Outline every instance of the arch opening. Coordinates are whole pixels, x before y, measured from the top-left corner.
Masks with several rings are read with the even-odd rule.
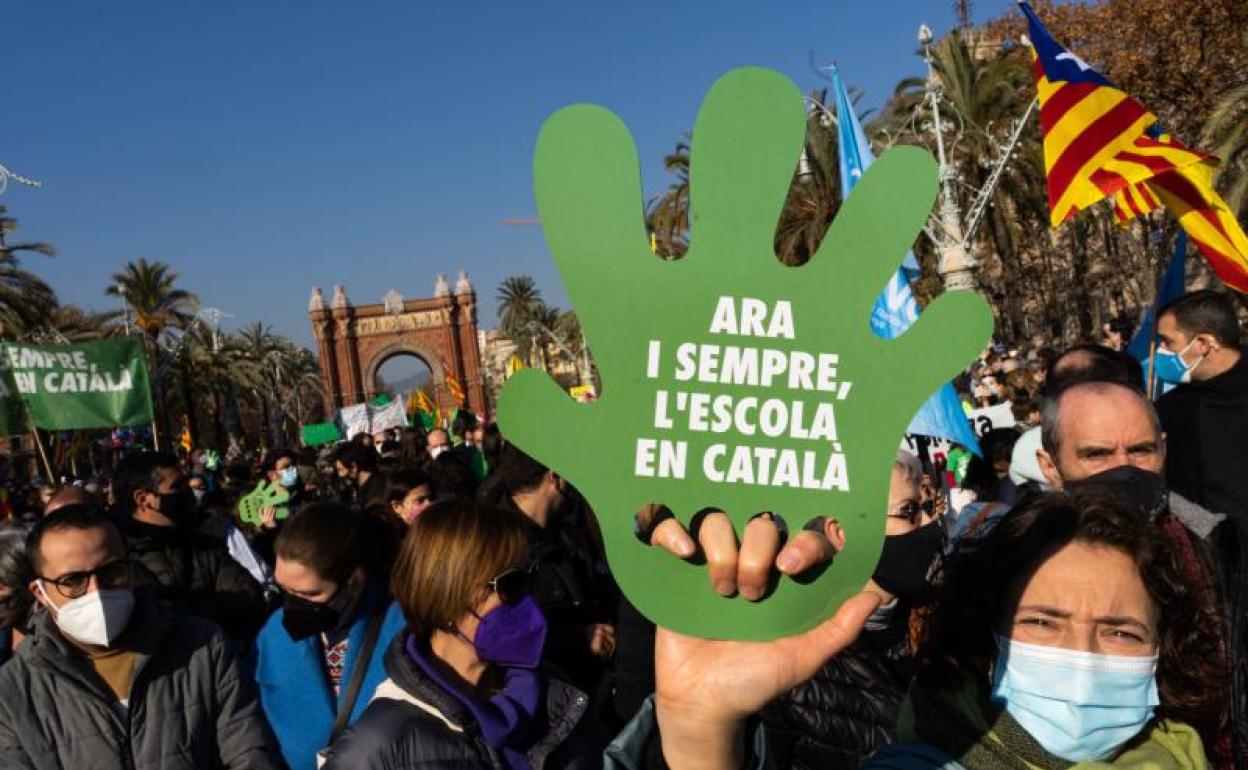
[[[377,365],[373,377],[372,389],[375,394],[387,394],[398,400],[405,399],[409,392],[423,388],[427,389],[433,378],[432,366],[422,357],[410,351],[400,351],[387,356]]]

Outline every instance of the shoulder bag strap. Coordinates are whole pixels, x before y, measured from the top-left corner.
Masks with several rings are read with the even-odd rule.
[[[330,733],[329,746],[333,745],[347,727],[350,717],[356,703],[376,645],[387,609],[387,604],[383,601],[380,607],[370,616],[360,648],[354,657],[355,663],[346,689],[340,694],[335,722]]]

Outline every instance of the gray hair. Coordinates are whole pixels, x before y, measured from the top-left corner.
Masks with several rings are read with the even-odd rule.
[[[1162,431],[1159,417],[1152,403],[1142,394],[1136,390],[1119,383],[1102,381],[1091,381],[1074,384],[1045,399],[1041,412],[1041,445],[1048,454],[1056,459],[1061,443],[1061,411],[1062,403],[1069,394],[1076,391],[1086,392],[1092,395],[1103,396],[1116,392],[1126,393],[1133,397],[1144,409],[1155,432],[1159,437]]]
[[[892,468],[901,475],[904,479],[917,486],[921,483],[922,475],[922,466],[920,460],[915,456],[904,451],[899,451],[894,460]]]

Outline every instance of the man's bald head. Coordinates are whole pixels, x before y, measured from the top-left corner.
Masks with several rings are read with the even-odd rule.
[[[1129,465],[1160,473],[1164,464],[1164,441],[1158,417],[1151,403],[1140,392],[1124,385],[1108,382],[1084,382],[1071,385],[1046,400],[1042,414],[1042,447],[1037,456],[1046,478],[1056,488],[1061,488],[1064,481],[1074,481],[1117,467]]]
[[[44,508],[44,516],[48,516],[57,510],[70,505],[77,505],[92,506],[96,504],[95,498],[82,487],[71,485],[60,488],[50,497]]]

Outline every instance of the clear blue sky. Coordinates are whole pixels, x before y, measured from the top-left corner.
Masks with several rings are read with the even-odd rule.
[[[102,295],[110,274],[138,255],[170,262],[203,303],[234,315],[233,326],[260,319],[304,345],[312,342],[305,312],[311,286],[344,283],[354,303],[376,303],[392,286],[408,297],[430,296],[435,274],[468,269],[479,293],[482,326],[494,326],[495,288],[506,275],[530,273],[553,304],[568,305],[538,227],[506,227],[505,217],[535,217],[530,174],[533,143],[544,117],[567,103],[594,100],[620,114],[638,143],[648,195],[668,185],[660,159],[692,124],[703,94],[717,76],[738,65],[765,65],[787,74],[804,91],[823,85],[807,64],[810,50],[821,63],[836,58],[849,82],[866,89],[865,106],[878,106],[901,77],[922,72],[913,37],[921,21],[943,34],[954,22],[947,0],[627,2],[503,2],[224,0],[191,3],[162,0],[6,0],[0,44],[0,164],[45,182],[38,191],[11,185],[0,199],[21,222],[21,238],[51,241],[60,251],[52,261],[32,255],[26,262],[68,301],[99,309],[116,306]],[[1006,12],[1013,0],[974,0],[977,21]]]

